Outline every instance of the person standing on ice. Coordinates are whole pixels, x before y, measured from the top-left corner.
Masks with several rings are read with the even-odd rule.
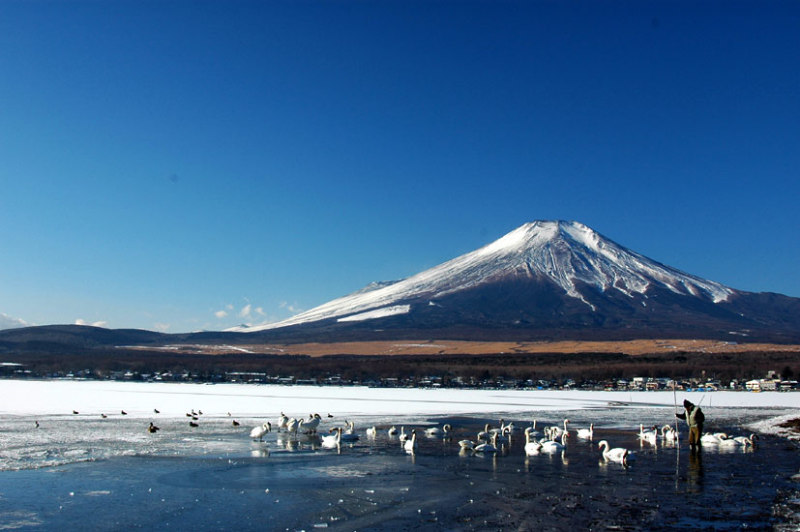
[[[700,440],[703,432],[704,414],[700,408],[687,400],[684,400],[685,413],[675,413],[676,418],[686,420],[689,427],[689,443],[691,448],[699,447],[701,444]]]

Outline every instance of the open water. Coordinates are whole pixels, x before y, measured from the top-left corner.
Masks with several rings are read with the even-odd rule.
[[[692,455],[687,445],[640,444],[637,434],[640,422],[647,427],[674,421],[672,408],[630,408],[618,405],[592,409],[504,414],[516,427],[509,444],[492,456],[460,453],[457,440],[474,437],[486,422],[496,427],[504,413],[432,417],[358,416],[354,418],[360,440],[331,450],[321,448],[319,437],[270,432],[263,443],[249,439],[250,428],[266,420],[253,418],[240,419],[238,428],[227,415],[198,416],[198,427],[190,427],[186,418],[155,419],[161,430],[152,435],[145,430],[149,422],[139,418],[66,415],[0,417],[0,530],[69,529],[317,530],[429,529],[434,530],[630,530],[675,529],[720,530],[795,530],[799,528],[797,491],[800,460],[797,444],[775,436],[764,435],[753,448],[720,449],[709,446]],[[571,419],[571,429],[596,424],[593,442],[571,436],[563,453],[525,457],[523,430],[536,415],[538,428]],[[786,413],[786,409],[706,408],[707,430],[748,436],[746,425],[757,420]],[[636,460],[628,467],[603,461],[596,443],[601,440],[636,451]],[[392,425],[418,429],[418,449],[409,455],[386,429]],[[445,423],[453,425],[452,438],[425,437],[424,428]],[[344,419],[325,417],[320,432],[344,423]],[[365,428],[375,425],[379,429],[376,438],[367,438]]]

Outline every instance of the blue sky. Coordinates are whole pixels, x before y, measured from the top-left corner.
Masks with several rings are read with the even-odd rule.
[[[0,314],[34,324],[83,322],[177,332],[273,321],[354,291],[372,281],[403,278],[488,243],[526,222],[538,219],[576,219],[625,246],[671,266],[742,290],[778,292],[800,297],[800,183],[800,4],[793,2],[125,2],[8,2],[0,11]]]

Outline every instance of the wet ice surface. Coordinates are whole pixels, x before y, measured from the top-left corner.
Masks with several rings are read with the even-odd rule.
[[[692,455],[687,447],[640,445],[636,434],[640,423],[659,426],[674,421],[672,408],[608,406],[589,409],[441,416],[347,416],[355,421],[360,440],[331,450],[320,448],[319,437],[270,432],[262,443],[249,439],[250,428],[266,420],[259,417],[237,418],[238,428],[226,414],[198,415],[198,427],[191,428],[186,417],[153,418],[161,430],[154,435],[145,431],[150,419],[117,414],[104,419],[94,414],[36,416],[40,428],[29,415],[0,416],[0,529],[91,527],[105,529],[152,528],[307,530],[431,529],[448,530],[501,529],[635,529],[678,528],[722,530],[796,528],[796,482],[790,479],[800,471],[797,444],[772,436],[764,436],[753,451],[704,448],[700,455]],[[594,443],[571,437],[564,454],[525,456],[522,430],[536,415],[538,428],[570,419],[572,429],[595,423]],[[748,435],[745,424],[790,412],[785,408],[705,408],[708,431]],[[496,455],[459,454],[458,439],[474,437],[486,422],[497,426],[500,416],[517,427],[509,445]],[[602,461],[596,443],[601,440],[637,451],[637,460],[628,468]],[[418,428],[418,450],[410,456],[386,430],[392,425]],[[423,428],[450,422],[453,428],[452,440],[425,437]],[[328,418],[324,412],[321,431],[344,424],[343,417]],[[365,429],[374,425],[379,429],[375,439],[367,438]]]

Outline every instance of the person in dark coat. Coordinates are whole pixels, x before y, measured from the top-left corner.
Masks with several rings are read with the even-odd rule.
[[[687,400],[684,400],[685,413],[675,414],[676,418],[686,420],[689,427],[689,443],[691,447],[699,447],[703,430],[704,414],[700,408]]]

